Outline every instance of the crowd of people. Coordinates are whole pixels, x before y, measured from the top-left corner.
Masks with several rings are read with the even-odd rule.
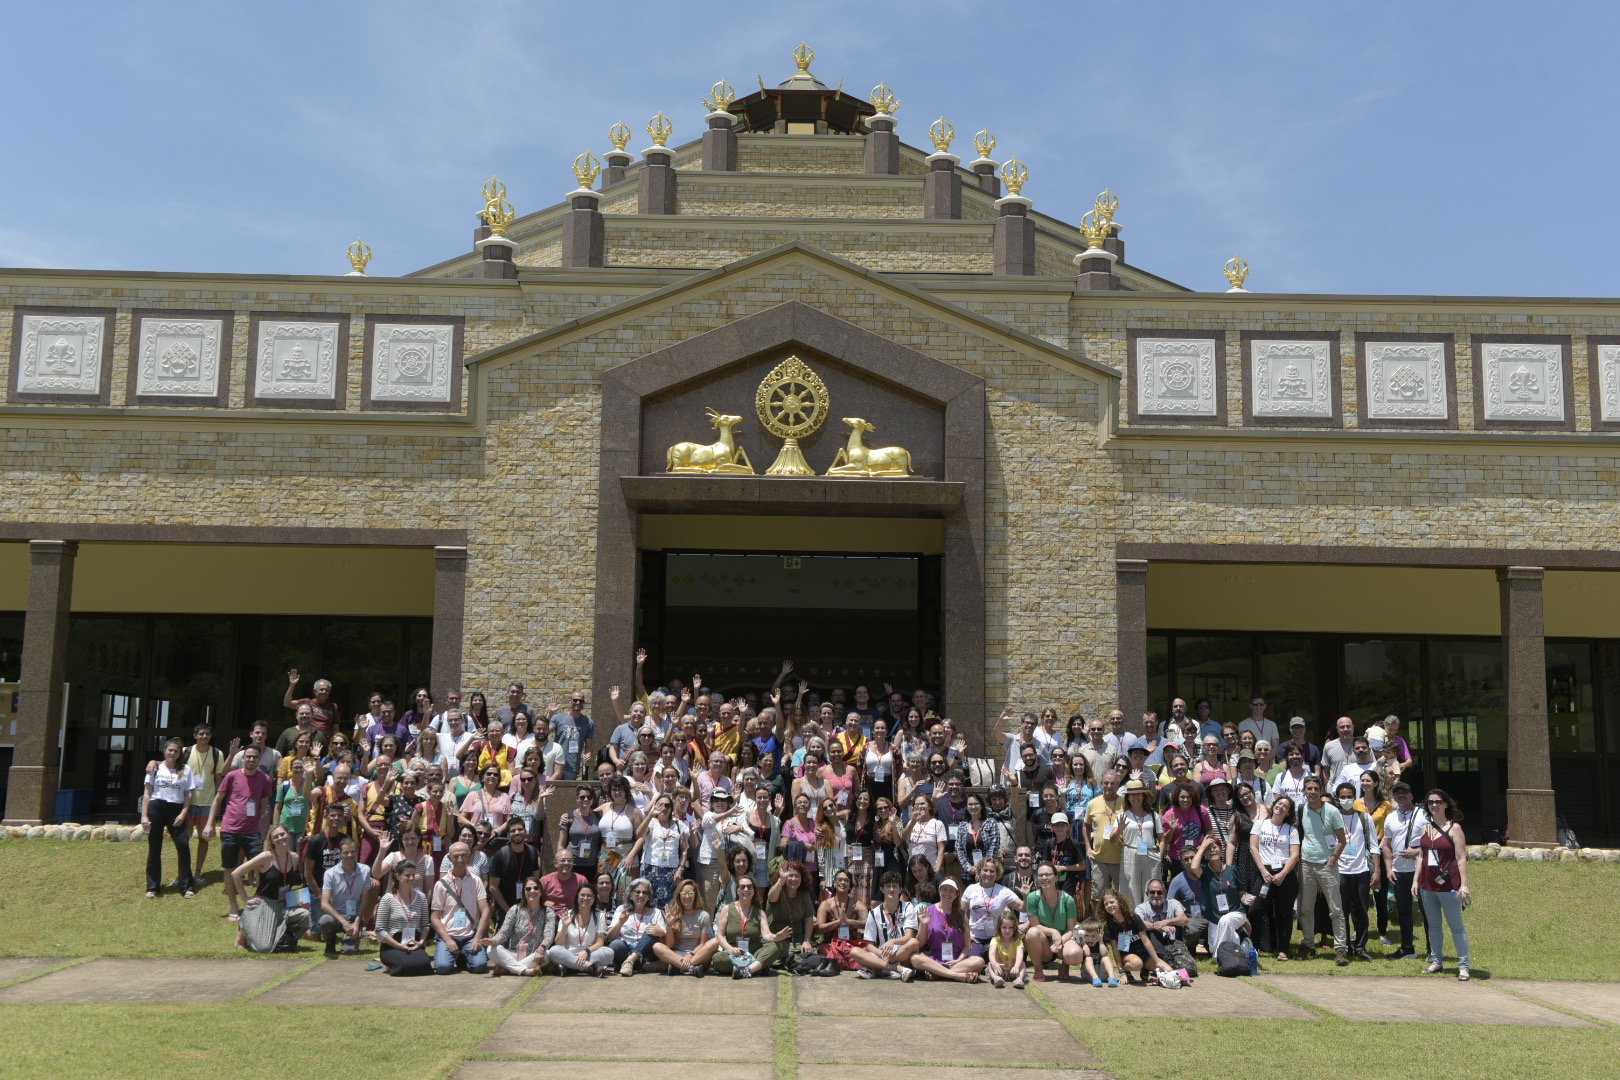
[[[1416,957],[1416,924],[1424,925],[1429,973],[1441,972],[1445,928],[1468,980],[1466,848],[1456,801],[1436,788],[1420,798],[1401,777],[1412,756],[1393,715],[1358,731],[1346,716],[1323,745],[1311,744],[1297,716],[1284,740],[1258,695],[1245,721],[1218,722],[1205,701],[1173,700],[1168,718],[1148,711],[1134,731],[1123,713],[1061,721],[1056,708],[999,716],[1005,755],[979,759],[927,691],[813,690],[786,661],[774,686],[726,699],[696,676],[647,690],[641,652],[630,699],[613,686],[614,722],[601,739],[582,690],[535,709],[516,680],[493,711],[484,694],[418,691],[403,714],[380,693],[347,722],[324,679],[300,698],[301,674],[288,672],[289,724],[273,738],[265,720],[222,751],[202,724],[190,746],[172,738],[148,769],[140,816],[148,829],[147,897],[160,895],[165,832],[177,850],[181,894],[194,897],[211,841],[218,840],[228,910],[240,947],[270,953],[318,939],[332,955],[371,945],[388,974],[662,974],[748,978],[775,967],[794,974],[1012,984],[1077,977],[1103,988],[1130,982],[1180,985],[1204,970],[1247,974],[1259,961],[1316,955],[1320,933],[1340,966],[1367,960],[1374,928],[1387,959]]]

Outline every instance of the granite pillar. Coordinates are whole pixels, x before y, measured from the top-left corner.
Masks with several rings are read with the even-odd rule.
[[[1116,559],[1116,639],[1117,707],[1125,713],[1128,725],[1134,727],[1143,711],[1149,707],[1147,685],[1147,588],[1149,563],[1145,560]]]
[[[677,213],[677,200],[676,175],[672,165],[673,151],[667,147],[653,146],[644,151],[644,166],[640,174],[640,182],[638,194],[638,213],[648,215],[672,215]]]
[[[926,158],[930,170],[925,174],[924,191],[924,218],[932,220],[960,219],[962,214],[961,203],[962,185],[958,168],[960,160],[956,155],[945,153],[935,153]]]
[[[465,546],[435,546],[434,610],[430,665],[430,685],[437,701],[446,701],[446,691],[461,688],[463,641],[468,550]]]
[[[1032,201],[1024,197],[1014,195],[999,199],[995,202],[999,213],[994,225],[993,242],[994,249],[993,272],[998,275],[1035,275],[1035,231],[1033,222],[1028,213]]]
[[[738,142],[734,127],[735,117],[729,112],[721,110],[706,115],[707,127],[702,136],[701,153],[701,168],[705,171],[738,171]]]
[[[1001,181],[997,171],[998,166],[996,162],[987,158],[978,158],[969,163],[969,168],[974,172],[979,189],[999,199],[1002,193]]]
[[[615,150],[604,154],[604,167],[601,179],[601,189],[605,190],[625,180],[625,173],[632,161],[632,155],[625,151]]]
[[[478,241],[476,246],[481,250],[482,260],[473,269],[471,277],[483,279],[516,279],[519,275],[518,268],[514,261],[515,244],[508,238],[503,236],[489,236]]]
[[[601,267],[605,265],[605,220],[599,209],[600,194],[581,187],[569,194],[570,208],[562,223],[563,235],[561,266],[566,267]]]
[[[1080,269],[1076,286],[1076,293],[1092,291],[1116,291],[1121,287],[1113,268],[1116,257],[1105,249],[1092,248],[1077,255],[1073,259]]]
[[[1104,249],[1115,256],[1116,262],[1125,263],[1125,246],[1120,234],[1122,226],[1116,222],[1112,225],[1110,233],[1104,243]]]
[[[16,735],[4,819],[7,824],[40,824],[54,821],[60,758],[58,743],[65,703],[63,686],[67,676],[67,651],[74,569],[78,543],[59,540],[30,541],[30,572],[22,654]]]
[[[1531,566],[1510,566],[1497,570],[1500,596],[1502,644],[1505,664],[1507,719],[1507,812],[1510,841],[1515,844],[1550,845],[1556,843],[1556,810],[1551,778],[1548,734],[1543,601],[1544,568]]]
[[[889,175],[898,175],[900,171],[900,142],[895,130],[895,120],[891,115],[879,114],[867,119],[868,133],[865,145],[864,172],[868,174]]]

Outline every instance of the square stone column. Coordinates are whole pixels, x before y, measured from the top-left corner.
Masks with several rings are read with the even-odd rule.
[[[570,209],[564,217],[561,262],[562,267],[602,267],[605,263],[605,219],[600,210],[600,194],[592,190],[581,188],[569,193]]]
[[[430,666],[430,685],[436,701],[444,702],[446,691],[459,688],[461,683],[468,548],[456,546],[436,546],[435,551],[435,593]]]
[[[672,167],[673,151],[667,147],[655,146],[644,150],[644,160],[638,192],[638,213],[646,215],[672,215],[677,213],[677,185],[676,170]]]
[[[900,143],[895,130],[894,117],[881,113],[868,119],[869,130],[864,149],[863,171],[868,174],[887,175],[898,175],[900,171]]]
[[[1511,566],[1497,570],[1501,608],[1501,628],[1506,677],[1508,790],[1507,810],[1510,841],[1515,844],[1550,845],[1556,842],[1555,797],[1551,782],[1547,712],[1543,602],[1543,567]]]
[[[54,821],[60,757],[58,742],[62,718],[73,579],[77,542],[54,540],[30,541],[30,578],[22,655],[17,734],[4,817],[7,824],[39,824]]]
[[[929,169],[924,178],[924,199],[923,218],[933,220],[953,220],[962,218],[961,179],[958,169],[960,158],[948,153],[941,152],[930,155],[926,159]]]
[[[1116,635],[1117,707],[1125,713],[1127,724],[1134,726],[1147,706],[1147,581],[1149,564],[1147,560],[1116,559]]]

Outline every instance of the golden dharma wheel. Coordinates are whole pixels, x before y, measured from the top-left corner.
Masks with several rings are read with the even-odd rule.
[[[828,391],[822,379],[796,356],[791,356],[766,376],[756,392],[756,407],[761,424],[772,434],[785,439],[800,439],[812,434],[821,427],[827,417],[829,405]]]

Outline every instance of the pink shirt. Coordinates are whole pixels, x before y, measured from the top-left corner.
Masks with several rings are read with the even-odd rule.
[[[261,832],[261,822],[269,807],[275,784],[262,770],[250,776],[241,769],[228,772],[220,783],[218,794],[224,796],[223,812],[219,827],[222,832],[255,834]]]

